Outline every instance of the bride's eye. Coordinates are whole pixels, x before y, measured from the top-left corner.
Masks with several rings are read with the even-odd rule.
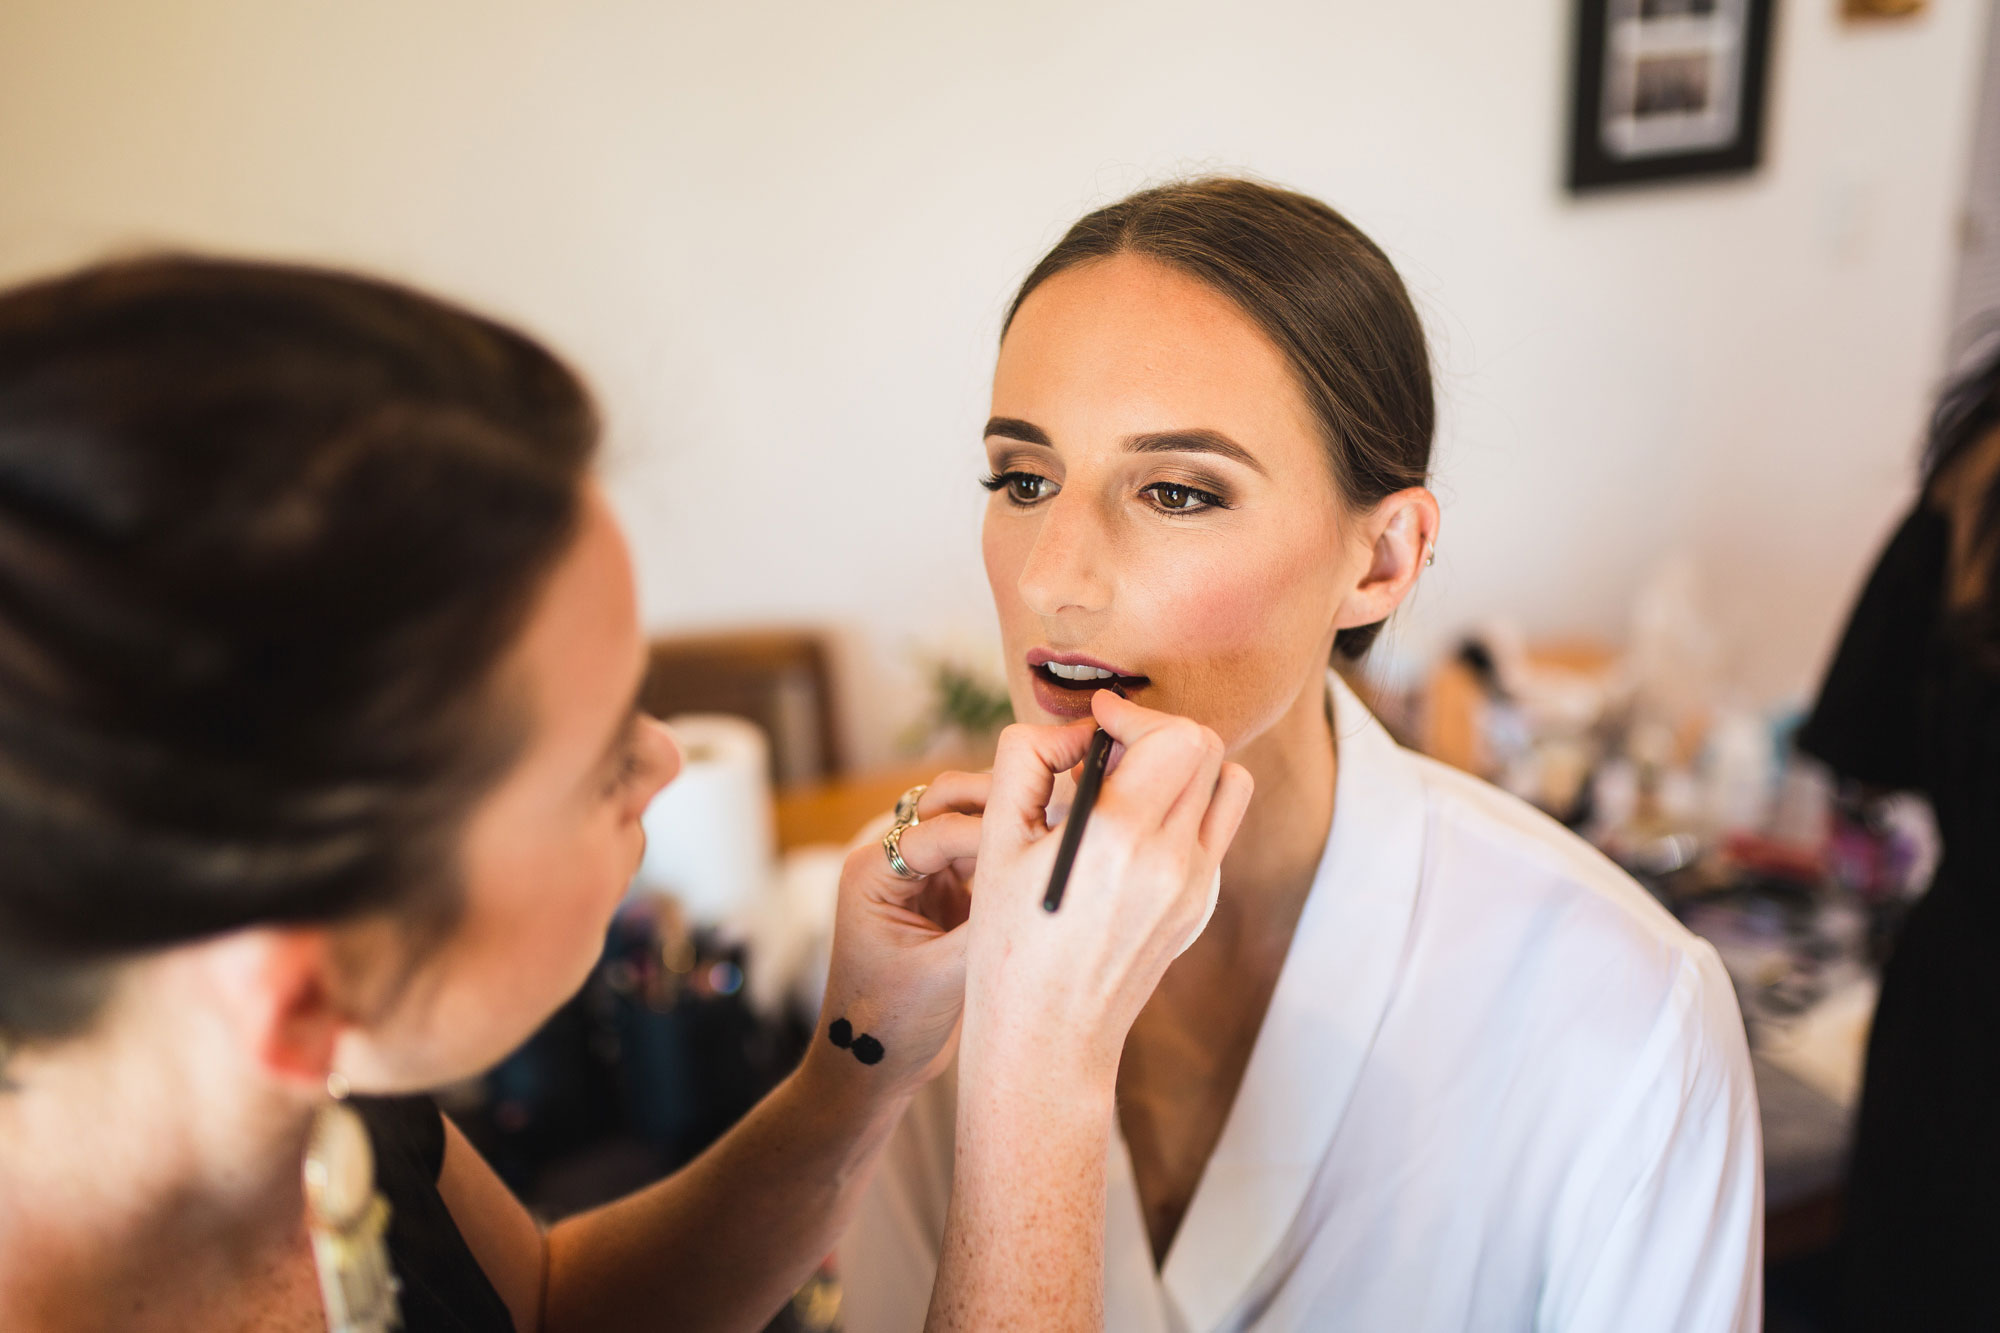
[[[1031,506],[1052,496],[1058,488],[1051,479],[1025,471],[1011,471],[1005,473],[990,475],[981,480],[981,485],[989,491],[1004,491],[1010,503],[1023,507]]]
[[[1142,493],[1152,497],[1152,504],[1162,511],[1175,514],[1198,512],[1205,509],[1227,507],[1218,495],[1184,484],[1168,482],[1158,482],[1143,488]]]

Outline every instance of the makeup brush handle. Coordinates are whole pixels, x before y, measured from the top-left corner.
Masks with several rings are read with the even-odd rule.
[[[1113,742],[1109,734],[1100,728],[1094,735],[1082,767],[1074,800],[1063,830],[1050,880],[1042,905],[1046,912],[1053,913],[1060,907],[1077,852],[1090,814],[1101,787]]]

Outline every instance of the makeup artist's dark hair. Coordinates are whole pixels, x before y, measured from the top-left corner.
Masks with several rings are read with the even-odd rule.
[[[586,389],[552,354],[515,331],[401,287],[327,270],[156,256],[102,265],[0,294],[0,1043],[71,1036],[90,1022],[119,958],[256,924],[324,922],[385,908],[433,930],[447,925],[459,898],[452,853],[466,813],[512,758],[526,722],[498,666],[575,531],[598,428]]]
[[[1995,312],[1988,321],[1992,327],[1984,337],[1985,347],[1944,385],[1935,404],[1924,448],[1923,466],[1926,482],[1935,480],[1940,472],[2000,428],[2000,312]]]
[[[1981,476],[1979,468],[1957,468],[1978,450],[2000,446],[2000,339],[1992,336],[1983,353],[1945,386],[1934,409],[1924,455],[1925,486],[1933,505],[1944,507],[1948,491]],[[2000,482],[1986,477],[1984,487],[1965,508],[1972,531],[1953,535],[1950,563],[1969,565],[1949,581],[1984,592],[1963,606],[1947,595],[1944,632],[1988,677],[2000,676]]]
[[[1347,504],[1359,510],[1426,480],[1436,420],[1428,349],[1420,320],[1392,263],[1375,244],[1335,210],[1303,194],[1240,178],[1206,177],[1145,189],[1079,220],[1025,279],[1007,313],[1007,325],[1041,283],[1080,264],[1127,253],[1150,257],[1207,283],[1229,297],[1271,338],[1292,366],[1323,437],[1337,489]],[[1335,650],[1350,659],[1363,655],[1382,627],[1379,623],[1340,631]]]

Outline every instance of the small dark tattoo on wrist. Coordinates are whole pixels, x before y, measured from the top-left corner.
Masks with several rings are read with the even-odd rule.
[[[855,1034],[849,1021],[845,1017],[834,1020],[829,1026],[828,1037],[832,1044],[838,1048],[850,1050],[860,1063],[871,1066],[880,1062],[885,1054],[885,1049],[880,1041],[867,1033]]]

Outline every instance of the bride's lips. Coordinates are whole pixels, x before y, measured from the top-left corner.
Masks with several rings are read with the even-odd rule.
[[[1062,653],[1046,648],[1035,648],[1026,657],[1037,703],[1044,712],[1056,717],[1072,720],[1091,716],[1090,698],[1097,690],[1117,686],[1128,698],[1151,684],[1147,677],[1122,666],[1082,654]]]

